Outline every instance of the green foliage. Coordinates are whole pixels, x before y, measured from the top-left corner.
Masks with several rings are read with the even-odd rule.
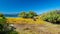
[[[60,24],[60,10],[57,10],[53,11],[43,14],[41,17],[43,20],[56,24]]]
[[[0,15],[0,17],[3,17],[4,16],[1,12]]]
[[[21,12],[19,15],[19,17],[27,18],[27,13],[25,12]]]
[[[0,31],[3,32],[4,30],[4,26],[8,25],[6,24],[6,20],[4,16],[2,15],[4,14],[0,14]]]
[[[8,34],[18,34],[18,32],[14,31],[12,31]]]
[[[36,14],[38,13],[36,13],[32,11],[31,11],[27,13],[25,12],[21,12],[19,15],[19,17],[28,18],[32,18],[38,15]]]
[[[0,13],[0,34],[8,34],[12,33],[10,34],[17,34],[17,32],[13,30],[12,29],[11,31],[12,27],[10,27],[6,20],[7,20],[2,13],[1,15]],[[10,33],[9,33],[9,32],[10,32]]]
[[[32,11],[31,10],[28,14],[29,19],[30,18],[34,18],[32,17],[37,16],[37,13],[36,13]]]

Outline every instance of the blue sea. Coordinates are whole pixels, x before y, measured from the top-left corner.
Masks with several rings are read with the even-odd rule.
[[[19,16],[17,15],[19,14],[4,14],[5,17],[13,17],[11,18],[15,17],[14,18]]]

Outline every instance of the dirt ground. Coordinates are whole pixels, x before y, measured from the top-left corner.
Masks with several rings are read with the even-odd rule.
[[[15,30],[19,32],[19,34],[60,34],[60,26],[53,26],[43,25],[31,24],[14,24],[14,27],[17,29]]]

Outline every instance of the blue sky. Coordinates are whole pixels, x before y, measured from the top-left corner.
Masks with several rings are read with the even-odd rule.
[[[60,8],[60,0],[0,0],[0,12],[6,14],[13,14],[18,13],[22,11],[26,11],[27,12],[31,10],[32,10],[39,14],[52,10],[57,10],[55,9],[59,10]]]

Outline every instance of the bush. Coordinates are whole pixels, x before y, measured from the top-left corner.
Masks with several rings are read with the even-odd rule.
[[[38,13],[36,13],[32,11],[31,10],[28,14],[28,18],[33,18],[38,15],[36,14]]]
[[[18,34],[18,32],[14,31],[12,31],[8,34]]]
[[[45,21],[46,21],[56,24],[60,24],[60,11],[58,10],[54,10],[56,11],[47,12],[49,13],[42,14],[41,18]]]
[[[8,34],[12,33],[10,34],[17,34],[17,32],[13,30],[11,30],[12,28],[13,27],[9,28],[10,27],[6,20],[7,20],[4,16],[3,14],[3,17],[1,13],[0,15],[0,34]],[[9,32],[10,32],[10,33],[9,33]]]
[[[27,18],[27,13],[25,12],[21,12],[18,16],[23,18]]]
[[[21,12],[19,15],[19,17],[26,18],[32,18],[38,15],[36,14],[38,13],[36,13],[32,11],[31,11],[27,13],[25,12]]]

